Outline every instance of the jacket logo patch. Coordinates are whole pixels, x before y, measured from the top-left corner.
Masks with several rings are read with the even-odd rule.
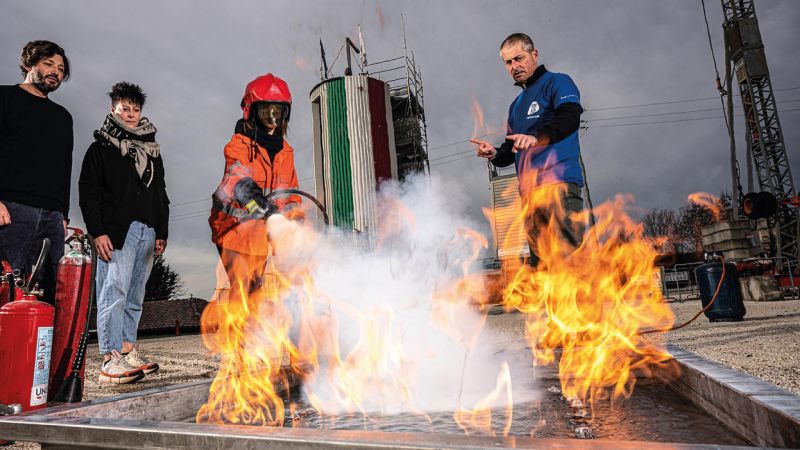
[[[527,113],[528,116],[532,115],[539,111],[540,107],[537,101],[533,101],[530,105],[528,110]]]

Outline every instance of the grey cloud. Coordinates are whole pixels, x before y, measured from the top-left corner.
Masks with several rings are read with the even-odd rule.
[[[498,59],[498,44],[509,32],[530,32],[548,68],[572,75],[581,90],[589,126],[581,141],[595,204],[620,192],[632,192],[641,208],[682,206],[687,194],[697,191],[718,192],[729,188],[728,145],[722,119],[619,127],[601,125],[720,115],[714,112],[609,121],[600,119],[718,107],[718,100],[635,109],[592,111],[604,107],[716,96],[713,70],[699,1],[504,1],[353,1],[236,2],[142,1],[131,4],[97,1],[53,2],[5,2],[0,33],[0,83],[19,83],[17,60],[21,46],[30,39],[47,38],[63,44],[73,62],[74,77],[52,96],[71,111],[75,119],[75,181],[82,156],[108,107],[105,93],[114,82],[124,79],[141,84],[150,95],[145,111],[158,127],[167,169],[168,189],[174,205],[168,259],[186,277],[191,291],[198,296],[210,296],[216,259],[205,220],[209,197],[223,173],[222,150],[240,113],[238,105],[246,81],[270,70],[288,80],[295,99],[289,139],[296,149],[296,162],[301,180],[312,175],[309,91],[319,80],[318,39],[323,38],[330,64],[344,39],[362,25],[371,62],[402,54],[401,12],[405,18],[408,44],[423,72],[430,144],[434,147],[468,138],[474,129],[469,96],[474,95],[482,105],[488,126],[502,127],[509,104],[517,92]],[[800,5],[794,0],[775,0],[756,3],[775,88],[799,87],[796,42],[800,41]],[[470,216],[481,221],[480,207],[489,204],[486,165],[475,158],[441,158],[432,170],[453,178],[456,187],[472,197]],[[795,177],[800,173],[800,166],[793,152],[800,138],[797,111],[780,115]],[[718,62],[722,69],[722,14],[718,0],[706,1]],[[430,151],[432,159],[472,150],[466,143]],[[740,162],[744,168],[743,123],[736,118]],[[800,90],[777,92],[778,101],[800,100]],[[80,219],[76,193],[72,200],[73,219]],[[340,55],[333,73],[342,74],[344,55]],[[308,62],[304,69],[295,65],[296,57]],[[798,108],[798,103],[787,103],[782,109]]]

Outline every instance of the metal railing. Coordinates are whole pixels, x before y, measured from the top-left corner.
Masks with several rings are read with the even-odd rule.
[[[689,299],[699,298],[699,289],[693,269],[705,263],[703,262],[696,263],[683,263],[674,265],[672,269],[667,269],[663,266],[660,267],[662,291],[664,298],[682,301]],[[671,280],[668,280],[668,274],[674,274]],[[682,273],[686,273],[685,280],[683,279]],[[675,287],[670,287],[671,283]]]
[[[660,266],[661,284],[662,293],[664,298],[681,302],[685,300],[699,298],[700,294],[694,270],[697,267],[706,263],[702,262],[677,264],[670,269]],[[800,281],[794,276],[793,271],[797,264],[792,262],[789,257],[773,257],[755,258],[760,261],[772,261],[774,266],[779,268],[787,267],[790,285],[785,287],[778,282],[778,286],[783,293],[783,298],[800,298]],[[746,259],[732,259],[728,262],[744,262]],[[754,258],[745,258],[751,262]]]

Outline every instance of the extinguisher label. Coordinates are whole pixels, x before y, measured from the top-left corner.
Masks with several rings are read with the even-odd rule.
[[[36,361],[34,368],[33,380],[33,384],[31,392],[30,406],[40,405],[46,403],[48,395],[48,387],[49,369],[52,347],[53,327],[39,327],[37,338]]]

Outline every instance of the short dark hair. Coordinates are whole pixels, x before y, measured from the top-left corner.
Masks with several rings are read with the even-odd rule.
[[[66,57],[64,49],[57,44],[44,40],[30,41],[23,47],[20,58],[20,63],[19,67],[21,71],[23,78],[26,77],[30,69],[42,60],[59,54],[64,60],[64,76],[63,80],[66,81],[70,76],[70,66],[69,59]]]
[[[515,33],[508,36],[502,43],[500,47],[501,51],[505,47],[513,44],[521,43],[525,51],[530,52],[535,49],[534,44],[530,36],[526,34],[522,33]]]
[[[122,100],[126,100],[139,106],[143,107],[145,103],[147,95],[143,91],[140,86],[126,81],[115,83],[108,94],[112,103],[112,107]]]

